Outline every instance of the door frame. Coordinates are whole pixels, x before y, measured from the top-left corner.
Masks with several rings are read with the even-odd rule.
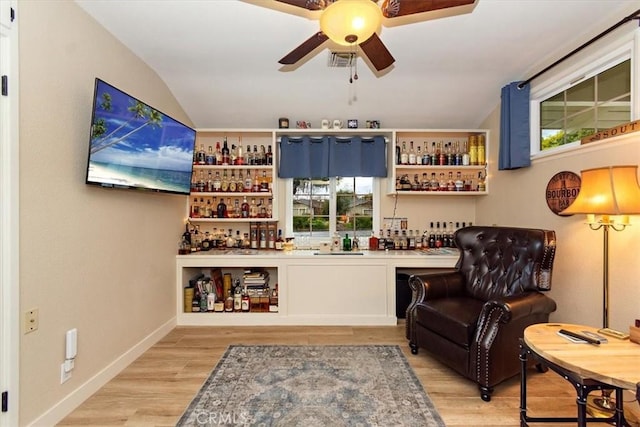
[[[18,97],[19,82],[18,77],[18,51],[17,0],[0,0],[0,65],[0,74],[8,77],[8,96],[0,95],[0,320],[0,392],[8,392],[8,412],[0,412],[0,427],[7,427],[19,425],[19,366],[20,338],[19,295],[20,291],[19,280],[19,157],[18,126],[19,122]],[[11,19],[12,9],[16,19]]]

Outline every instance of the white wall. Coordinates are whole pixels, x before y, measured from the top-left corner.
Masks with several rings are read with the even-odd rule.
[[[17,14],[20,24],[20,289],[21,311],[39,307],[40,327],[36,332],[21,336],[20,357],[20,424],[25,426],[41,416],[155,331],[172,322],[174,315],[175,256],[185,210],[186,197],[102,189],[84,184],[94,79],[100,77],[181,121],[190,122],[166,86],[157,75],[71,1],[20,1]],[[60,366],[64,358],[64,333],[71,328],[78,328],[78,354],[73,378],[60,385]],[[56,413],[39,421],[49,425]]]
[[[559,309],[551,316],[552,321],[586,324],[597,327],[602,327],[603,253],[603,232],[592,230],[585,224],[585,215],[566,217],[556,216],[547,206],[545,196],[546,185],[552,176],[561,171],[570,171],[579,174],[581,170],[599,166],[636,164],[640,163],[640,132],[629,138],[621,138],[587,146],[565,155],[534,161],[531,167],[510,171],[497,171],[497,159],[499,132],[499,106],[482,126],[492,130],[490,168],[491,194],[479,200],[476,208],[478,224],[493,224],[552,229],[556,231],[557,247],[550,296],[556,300]],[[609,327],[627,332],[634,319],[640,318],[640,216],[632,216],[633,225],[621,232],[610,232],[610,294]]]

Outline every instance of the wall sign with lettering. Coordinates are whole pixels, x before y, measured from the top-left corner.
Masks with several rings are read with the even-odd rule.
[[[546,188],[546,194],[545,194],[547,205],[552,212],[558,215],[574,201],[580,191],[581,183],[581,179],[579,175],[569,171],[563,171],[554,175],[549,181]],[[560,215],[564,217],[569,215]]]

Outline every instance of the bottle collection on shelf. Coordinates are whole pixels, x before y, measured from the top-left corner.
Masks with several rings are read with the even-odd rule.
[[[453,239],[456,229],[467,226],[466,222],[455,222],[455,227],[453,222],[434,222],[430,222],[430,228],[422,233],[418,230],[394,229],[380,230],[377,237],[373,231],[369,241],[369,250],[424,250],[446,248],[455,248],[454,239]],[[471,221],[468,226],[472,226]]]
[[[204,170],[200,170],[198,176],[196,176],[196,170],[193,171],[191,185],[191,193],[271,193],[272,181],[272,177],[266,170],[262,170],[261,177],[257,170],[252,175],[250,169],[246,169],[246,176],[241,169],[236,177],[235,170],[233,170],[228,174],[227,169],[223,169],[222,176],[217,169],[214,174],[209,170],[205,178]]]
[[[396,176],[395,191],[425,191],[452,192],[473,191],[482,192],[486,191],[486,182],[483,172],[478,172],[477,180],[473,174],[468,174],[462,175],[461,171],[457,171],[454,179],[453,171],[449,171],[446,178],[444,172],[440,172],[437,178],[436,173],[432,172],[430,177],[424,172],[420,178],[419,174],[415,173],[412,181],[408,174],[404,174]]]
[[[179,244],[178,254],[182,255],[218,249],[251,249],[262,250],[267,249],[280,251],[285,249],[285,240],[282,236],[282,230],[278,230],[276,235],[277,224],[274,222],[251,222],[249,225],[249,232],[241,234],[240,230],[236,230],[234,235],[232,228],[227,230],[214,228],[212,232],[207,231],[202,233],[198,225],[190,226],[188,222],[185,227],[185,231],[182,235]]]
[[[432,140],[430,148],[427,141],[423,141],[423,150],[418,142],[414,148],[414,142],[410,140],[408,150],[406,141],[402,141],[402,145],[397,140],[395,150],[396,150],[395,163],[397,165],[451,166],[482,166],[486,163],[485,138],[484,134],[477,135],[471,135],[466,139],[445,142],[443,141],[437,142]]]
[[[257,145],[253,145],[253,153],[251,150],[251,145],[247,145],[245,152],[243,148],[241,137],[238,138],[238,145],[232,144],[231,149],[229,149],[226,135],[223,139],[223,146],[220,148],[220,141],[216,142],[215,152],[211,144],[205,152],[205,146],[201,143],[199,148],[194,151],[193,165],[219,165],[223,166],[240,165],[273,165],[273,153],[270,145],[267,146],[261,145],[259,151]]]
[[[244,196],[241,203],[239,198],[234,198],[231,205],[231,197],[227,199],[229,204],[221,197],[218,202],[218,197],[194,197],[190,207],[189,217],[194,219],[201,218],[207,219],[208,218],[240,218],[244,219],[259,218],[273,218],[273,199],[269,197],[265,203],[265,198],[261,198],[256,201],[256,198],[251,198],[249,203],[247,196]]]
[[[188,286],[184,288],[184,312],[202,313],[211,312],[278,312],[278,284],[276,283],[274,289],[269,288],[269,271],[261,269],[245,269],[241,279],[238,277],[234,278],[231,273],[222,273],[220,269],[212,269],[211,276],[206,276],[202,273],[191,279]]]

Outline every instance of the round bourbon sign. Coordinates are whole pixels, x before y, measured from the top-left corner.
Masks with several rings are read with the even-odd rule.
[[[552,212],[558,215],[572,203],[576,198],[580,190],[581,184],[581,179],[579,175],[569,171],[563,171],[554,175],[549,181],[546,188],[546,194],[545,194],[547,205]],[[569,215],[561,215],[565,216]]]

